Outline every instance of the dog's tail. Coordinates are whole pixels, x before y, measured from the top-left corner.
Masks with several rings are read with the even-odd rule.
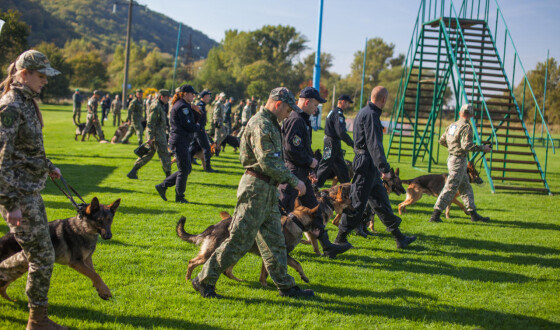
[[[186,223],[186,219],[183,215],[179,220],[176,227],[176,232],[177,234],[182,240],[187,241],[194,244],[198,244],[200,243],[200,239],[199,235],[195,235],[187,233],[184,229],[185,221]]]

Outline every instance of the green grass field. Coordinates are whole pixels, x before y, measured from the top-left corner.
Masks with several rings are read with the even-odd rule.
[[[47,155],[61,170],[66,179],[89,201],[96,195],[104,205],[122,199],[113,224],[113,239],[106,241],[100,239],[93,259],[98,272],[112,291],[113,298],[107,302],[99,298],[89,279],[66,266],[55,265],[49,297],[51,316],[55,321],[75,329],[192,328],[315,328],[319,329],[332,328],[478,328],[493,329],[560,328],[560,197],[560,155],[552,155],[549,161],[549,183],[556,196],[528,194],[492,194],[487,184],[474,187],[477,204],[481,214],[492,217],[491,223],[474,223],[456,207],[452,208],[450,219],[438,225],[427,222],[436,198],[425,196],[403,216],[402,231],[419,237],[409,249],[397,251],[393,239],[376,220],[379,236],[368,239],[353,236],[349,239],[356,248],[333,260],[315,256],[310,246],[299,245],[292,255],[302,263],[311,282],[305,285],[293,269],[289,270],[301,287],[315,290],[316,298],[301,300],[280,298],[270,279],[267,289],[258,284],[260,261],[254,254],[245,256],[234,269],[235,274],[247,281],[239,284],[222,276],[216,290],[226,297],[221,300],[202,299],[184,279],[187,262],[198,253],[198,247],[182,241],[175,235],[175,225],[181,214],[187,217],[186,230],[196,234],[220,220],[219,211],[233,212],[236,201],[236,190],[243,170],[231,148],[213,159],[213,166],[221,173],[208,175],[195,165],[188,181],[186,198],[193,203],[184,205],[161,201],[154,188],[164,175],[157,157],[139,172],[140,180],[130,180],[125,176],[134,162],[135,136],[129,145],[100,144],[95,142],[75,142],[70,107],[42,105],[46,125],[44,132]],[[0,301],[0,329],[24,328],[27,320],[24,276],[9,288],[8,292],[17,302]],[[65,218],[76,214],[70,203],[50,181],[43,193],[49,220]],[[401,178],[411,178],[425,173],[411,167],[409,160],[397,164],[393,159],[392,166],[401,168]],[[323,131],[314,134],[314,148],[321,148]],[[394,208],[405,196],[390,195]],[[105,126],[105,135],[111,138],[115,127]],[[328,225],[331,240],[336,234],[336,227]],[[0,233],[7,233],[8,226],[1,220]],[[434,172],[445,172],[441,160]],[[352,159],[350,150],[345,158]]]

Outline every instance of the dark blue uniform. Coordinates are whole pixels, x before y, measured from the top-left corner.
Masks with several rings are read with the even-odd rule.
[[[191,157],[189,151],[189,146],[192,142],[194,133],[200,131],[200,125],[195,121],[194,112],[190,104],[183,99],[178,99],[170,111],[170,128],[169,145],[171,150],[175,155],[177,163],[178,171],[172,174],[163,181],[162,186],[166,188],[176,186],[176,201],[184,199],[184,194],[186,187],[186,182],[192,168],[191,163]]]
[[[284,122],[281,129],[283,150],[286,165],[291,172],[306,184],[306,194],[299,197],[302,205],[309,208],[314,208],[319,204],[311,186],[311,182],[308,177],[312,170],[310,167],[313,161],[313,155],[311,147],[311,127],[310,116],[304,112],[300,113],[293,111],[290,115]],[[279,204],[284,213],[288,213],[294,210],[295,201],[298,197],[298,191],[288,184],[281,184],[279,187]],[[321,219],[314,220],[313,223],[315,228],[324,229]]]
[[[231,131],[231,120],[232,108],[232,104],[231,102],[227,102],[225,105],[225,114],[224,123]]]
[[[206,105],[203,101],[199,101],[197,104],[201,112],[193,111],[195,120],[199,125],[200,129],[194,133],[194,138],[189,148],[190,154],[192,159],[196,153],[201,149],[203,150],[205,166],[207,169],[210,165],[211,151],[208,137],[205,128],[207,121],[207,116]]]
[[[341,145],[341,141],[343,141],[352,148],[354,148],[354,143],[348,134],[346,128],[346,124],[343,110],[337,107],[329,112],[325,124],[325,131],[323,157],[320,162],[317,169],[317,187],[322,187],[327,179],[332,176],[332,173],[338,177],[340,183],[345,183],[350,181],[348,169],[344,160]]]
[[[339,232],[349,232],[359,225],[367,203],[379,217],[382,223],[386,226],[388,231],[401,238],[398,228],[402,220],[393,213],[386,190],[383,185],[380,172],[385,173],[390,172],[390,166],[386,159],[383,144],[383,128],[380,121],[381,109],[370,102],[360,110],[354,121],[354,129],[353,133],[355,148],[355,157],[353,163],[354,175],[350,192],[353,211],[345,211],[339,226]]]

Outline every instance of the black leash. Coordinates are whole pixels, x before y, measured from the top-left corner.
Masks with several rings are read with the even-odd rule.
[[[71,185],[67,183],[65,179],[61,176],[60,179],[66,189],[65,191],[51,176],[52,183],[53,182],[58,189],[68,198],[79,213],[83,212],[83,206],[84,208],[87,204],[80,195]],[[82,204],[79,204],[74,200],[72,196],[72,191],[82,202]]]

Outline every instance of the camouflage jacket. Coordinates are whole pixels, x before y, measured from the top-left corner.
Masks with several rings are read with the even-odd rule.
[[[242,124],[246,124],[248,122],[252,115],[252,109],[250,104],[249,104],[245,106],[242,111],[241,122]]]
[[[238,105],[235,109],[233,113],[234,116],[233,119],[235,123],[240,123],[241,121],[242,113],[244,106],[245,105]]]
[[[219,100],[215,105],[213,111],[212,117],[215,124],[222,125],[224,120],[225,111],[225,107],[222,101]]]
[[[132,101],[130,103],[128,107],[128,110],[127,121],[132,120],[142,120],[143,114],[143,109],[144,109],[142,101],[135,97],[134,97]]]
[[[284,162],[282,148],[282,139],[279,125],[276,117],[270,110],[265,109],[250,119],[242,136],[240,146],[240,161],[245,168],[254,170],[254,171],[268,176],[279,183],[287,183],[295,188],[297,186],[299,179],[287,169]]]
[[[87,113],[89,114],[93,114],[95,118],[96,116],[97,118],[97,113],[98,103],[99,103],[96,97],[94,96],[92,96],[89,100],[88,98],[87,109]]]
[[[40,192],[44,187],[48,172],[52,171],[56,168],[46,157],[43,143],[42,126],[39,111],[33,99],[38,95],[20,83],[13,83],[10,90],[0,100],[0,204],[10,212],[19,208],[18,200],[24,196]]]
[[[122,108],[122,102],[118,99],[116,99],[112,101],[111,106],[111,113],[120,113],[120,112]]]
[[[439,141],[440,144],[448,148],[449,155],[458,156],[464,156],[471,152],[478,152],[483,151],[484,146],[480,146],[473,143],[473,130],[471,124],[461,117],[459,120],[453,123],[446,128],[445,133],[441,137]]]
[[[152,139],[156,140],[158,139],[164,141],[166,140],[166,134],[167,122],[166,115],[162,104],[158,99],[154,99],[150,104],[148,109],[147,128],[147,134],[148,140]]]

